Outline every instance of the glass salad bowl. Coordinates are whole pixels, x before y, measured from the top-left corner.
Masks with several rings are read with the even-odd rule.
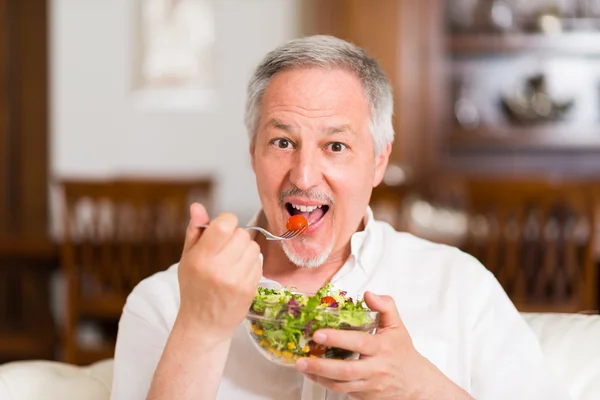
[[[294,366],[297,359],[304,357],[339,359],[357,359],[359,354],[343,349],[319,345],[312,340],[313,333],[320,329],[335,329],[361,331],[374,334],[379,326],[380,320],[379,312],[370,310],[365,306],[363,300],[354,300],[343,291],[335,290],[329,284],[313,295],[294,292],[284,289],[274,289],[260,288],[246,316],[246,326],[253,343],[260,353],[273,363],[284,366]]]

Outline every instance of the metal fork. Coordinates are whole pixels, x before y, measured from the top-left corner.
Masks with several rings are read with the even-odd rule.
[[[241,228],[247,229],[254,230],[261,232],[265,236],[267,240],[281,241],[290,240],[298,236],[305,231],[308,227],[304,227],[301,229],[293,230],[289,230],[285,232],[280,236],[275,235],[264,229],[260,227],[256,226],[245,226]],[[209,225],[197,225],[198,228],[207,228]]]

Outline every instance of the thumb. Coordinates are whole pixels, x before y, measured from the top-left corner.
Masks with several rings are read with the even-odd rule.
[[[196,226],[203,224],[209,224],[209,219],[208,214],[204,206],[198,203],[192,203],[190,207],[190,221],[186,230],[186,233],[183,251],[188,251],[198,240],[201,234],[202,229],[200,229]]]
[[[380,329],[387,328],[391,328],[403,326],[403,324],[399,315],[395,302],[391,296],[380,296],[370,292],[365,292],[364,299],[367,305],[371,310],[379,312],[381,317],[380,324]]]

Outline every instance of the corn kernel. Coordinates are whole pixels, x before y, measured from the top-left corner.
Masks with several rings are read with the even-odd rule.
[[[263,347],[267,347],[268,346],[268,342],[265,340],[261,340],[259,343],[259,345]]]
[[[257,326],[258,325],[253,325],[252,328],[252,330],[256,335],[261,336],[263,335],[264,331]]]
[[[302,352],[307,353],[310,351],[310,347],[307,345],[308,346],[304,346],[302,349]]]
[[[290,359],[292,357],[292,353],[288,351],[283,351],[283,357],[287,359]]]
[[[275,356],[280,357],[281,355],[281,351],[279,350],[274,350],[273,353]]]
[[[289,342],[287,345],[288,349],[292,350],[296,348],[295,344],[293,342]]]

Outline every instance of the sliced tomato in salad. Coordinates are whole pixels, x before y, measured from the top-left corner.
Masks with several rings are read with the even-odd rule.
[[[321,299],[321,304],[326,304],[330,305],[337,302],[334,298],[330,296],[326,296]]]
[[[327,347],[323,345],[317,343],[313,341],[309,341],[309,347],[310,349],[309,354],[315,356],[321,356],[325,354],[327,350]]]

